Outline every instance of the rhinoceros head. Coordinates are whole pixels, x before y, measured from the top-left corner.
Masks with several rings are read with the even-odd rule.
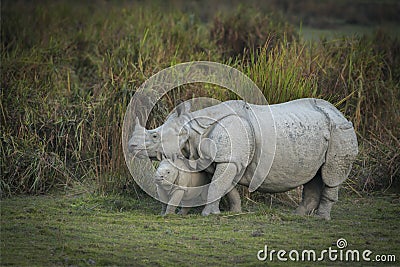
[[[136,117],[136,121],[134,131],[128,143],[129,152],[135,155],[135,157],[142,158],[151,157],[149,158],[161,160],[162,156],[166,156],[168,158],[173,158],[175,154],[180,154],[180,152],[189,138],[188,123],[190,120],[189,109],[190,111],[190,103],[181,103],[172,114],[170,114],[165,123],[156,129],[148,130],[141,126],[139,121]]]
[[[178,176],[179,172],[178,168],[175,167],[169,160],[165,159],[163,159],[160,163],[158,168],[157,169],[154,180],[155,180],[155,183],[159,185],[164,187],[166,189],[172,187],[172,185],[176,183],[175,182]]]
[[[138,118],[136,118],[135,127],[131,137],[128,143],[128,148],[130,153],[132,153],[135,157],[142,158],[150,157],[151,158],[160,158],[160,144],[161,146],[160,140],[160,136],[159,129],[149,130],[145,129],[145,127],[141,126]]]

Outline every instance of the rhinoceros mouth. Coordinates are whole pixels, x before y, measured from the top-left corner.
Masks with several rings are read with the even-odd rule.
[[[133,152],[132,150],[132,153],[134,156],[135,157],[143,159],[143,158],[147,158],[148,156],[146,152],[146,149],[142,149],[141,148],[137,149],[136,148]]]

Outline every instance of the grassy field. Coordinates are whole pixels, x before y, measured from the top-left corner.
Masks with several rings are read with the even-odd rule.
[[[253,266],[270,265],[270,261],[260,262],[257,258],[257,252],[268,245],[268,250],[307,250],[314,249],[318,256],[321,251],[330,247],[335,250],[335,242],[340,238],[346,239],[348,244],[347,250],[372,250],[371,259],[378,255],[396,255],[397,265],[400,258],[399,216],[400,212],[400,195],[372,196],[362,198],[344,195],[332,211],[333,221],[322,221],[314,217],[302,217],[291,214],[292,207],[286,206],[275,201],[269,204],[244,201],[244,214],[234,215],[227,213],[218,216],[202,217],[198,213],[183,217],[178,216],[164,217],[159,216],[160,206],[155,200],[142,195],[140,199],[126,196],[111,196],[105,197],[85,195],[69,196],[60,194],[31,197],[13,197],[1,201],[1,265],[28,266],[174,266]],[[396,266],[395,262],[380,264],[376,262],[332,262],[328,258],[320,264],[327,266],[341,266],[345,264],[353,266]],[[310,266],[310,262],[278,262],[276,254],[272,265]]]

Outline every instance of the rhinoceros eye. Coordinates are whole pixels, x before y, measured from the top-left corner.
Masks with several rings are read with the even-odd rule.
[[[153,139],[155,139],[159,136],[156,134],[154,134],[152,135]]]

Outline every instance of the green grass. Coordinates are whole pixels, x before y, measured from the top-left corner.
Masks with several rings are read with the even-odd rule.
[[[198,213],[184,217],[174,216],[165,218],[158,215],[160,208],[158,202],[142,195],[139,199],[126,196],[110,196],[106,197],[90,195],[71,196],[59,195],[15,197],[1,200],[1,265],[32,266],[87,266],[91,265],[138,266],[245,266],[265,265],[257,261],[256,253],[266,245],[271,249],[299,250],[314,249],[318,252],[331,246],[340,238],[345,238],[348,243],[348,249],[370,250],[375,254],[395,254],[398,262],[400,255],[399,216],[400,212],[399,195],[384,195],[359,198],[344,195],[333,209],[331,221],[323,221],[313,217],[302,217],[290,214],[291,208],[275,202],[271,206],[267,204],[244,201],[244,211],[248,214],[234,215],[225,212],[220,216],[201,217]],[[333,263],[326,260],[323,265],[343,266],[343,262]],[[376,264],[360,262],[348,264],[363,266]],[[298,266],[298,263],[289,262],[290,265]],[[306,261],[303,266],[310,266]]]

